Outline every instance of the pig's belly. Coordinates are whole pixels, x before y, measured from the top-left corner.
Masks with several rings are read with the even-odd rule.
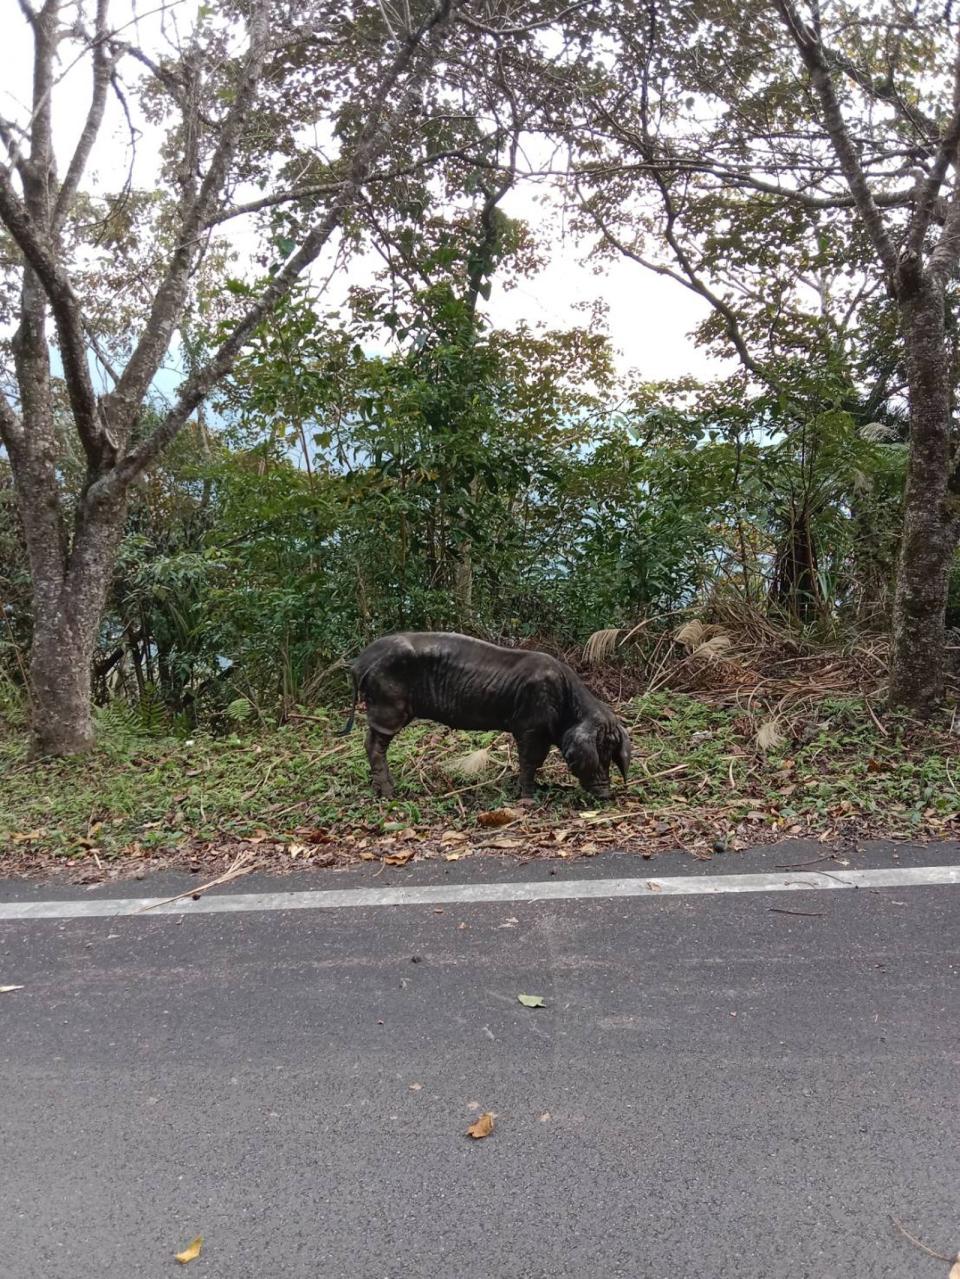
[[[508,729],[510,716],[491,700],[472,700],[460,704],[454,709],[438,706],[431,699],[420,697],[413,700],[412,712],[415,718],[429,719],[455,729],[479,731],[504,731]]]

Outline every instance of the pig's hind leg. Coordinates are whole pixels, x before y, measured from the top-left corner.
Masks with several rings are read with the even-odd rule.
[[[405,705],[393,699],[373,702],[367,697],[367,729],[365,743],[370,767],[373,793],[380,798],[391,798],[394,793],[394,784],[386,758],[387,749],[393,738],[412,718]]]

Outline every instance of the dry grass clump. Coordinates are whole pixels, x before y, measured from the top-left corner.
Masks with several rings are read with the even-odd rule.
[[[763,717],[757,732],[757,746],[764,751],[774,748],[782,738],[782,720],[804,703],[830,696],[862,695],[869,701],[881,691],[887,676],[888,644],[881,636],[861,637],[851,644],[821,640],[786,620],[779,620],[758,607],[734,596],[719,596],[709,602],[700,615],[653,632],[651,623],[665,619],[649,619],[630,629],[605,629],[592,634],[583,649],[582,660],[588,680],[596,686],[597,666],[629,651],[645,675],[638,692],[647,693],[668,690],[693,694],[717,703],[733,703]],[[601,682],[609,686],[609,674],[604,670]]]

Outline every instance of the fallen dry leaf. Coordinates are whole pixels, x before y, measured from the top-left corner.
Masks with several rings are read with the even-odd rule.
[[[477,819],[478,824],[484,827],[500,827],[522,819],[525,814],[521,809],[507,807],[478,813]]]
[[[513,849],[523,847],[523,840],[510,837],[500,837],[489,841],[488,847],[500,849]]]
[[[445,860],[450,861],[455,861],[460,859],[461,853],[456,852],[445,854]]]
[[[544,999],[540,996],[523,994],[518,994],[518,1001],[524,1006],[530,1008],[540,1008],[545,1007]]]
[[[488,1137],[494,1131],[494,1114],[491,1112],[483,1112],[473,1124],[468,1127],[466,1134],[472,1138],[477,1139]]]
[[[546,1122],[551,1119],[551,1115],[549,1111],[545,1111],[539,1116],[540,1122]]]
[[[175,1254],[175,1259],[182,1264],[186,1264],[197,1258],[201,1252],[203,1240],[201,1236],[197,1236],[183,1251]]]
[[[409,1089],[413,1091],[417,1091],[422,1090],[423,1085],[419,1082],[415,1082],[408,1085]]]
[[[45,828],[39,828],[34,830],[22,832],[15,832],[10,835],[10,841],[15,844],[34,842],[43,838],[46,833]]]
[[[295,858],[307,850],[305,845],[296,843],[290,843],[287,848],[287,850],[291,858]]]
[[[408,849],[384,857],[383,861],[385,865],[396,866],[401,866],[406,864],[415,856],[415,849]]]
[[[648,880],[647,885],[648,889],[653,892],[662,892],[662,885],[654,880]]]
[[[0,994],[13,992],[19,990],[24,989],[24,985],[4,985],[0,987]]]
[[[360,852],[359,856],[361,860],[366,860],[368,861],[377,860],[376,854],[369,850],[365,850]]]
[[[462,843],[468,840],[468,835],[461,831],[454,829],[448,829],[443,832],[440,838],[440,844]]]

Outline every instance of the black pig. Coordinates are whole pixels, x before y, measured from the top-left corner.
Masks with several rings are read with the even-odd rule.
[[[354,688],[353,704],[343,735],[352,729],[358,698],[366,701],[368,725],[366,743],[374,793],[385,798],[393,795],[393,783],[385,756],[392,738],[414,718],[427,718],[457,729],[510,731],[518,748],[521,799],[533,799],[536,773],[554,744],[559,748],[567,764],[585,790],[602,799],[610,798],[610,765],[615,764],[626,781],[631,755],[630,738],[610,707],[596,698],[570,667],[546,653],[505,648],[459,634],[410,632],[387,635],[368,645],[350,665]]]

